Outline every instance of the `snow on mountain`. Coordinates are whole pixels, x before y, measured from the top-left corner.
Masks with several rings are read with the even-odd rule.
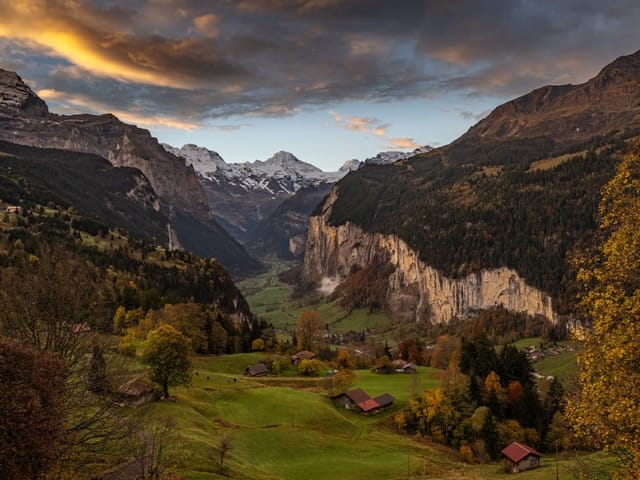
[[[192,144],[186,144],[179,149],[164,143],[162,145],[166,151],[184,159],[187,165],[192,165],[197,173],[206,177],[219,170],[228,170],[229,166],[217,152]]]
[[[349,171],[329,172],[324,172],[315,166],[300,160],[291,153],[282,151],[276,153],[267,160],[241,163],[226,163],[218,153],[196,145],[188,144],[179,149],[163,143],[164,148],[171,153],[184,159],[187,165],[192,165],[194,169],[201,177],[219,184],[224,183],[241,188],[246,191],[259,190],[265,190],[270,193],[275,194],[283,192],[292,195],[300,188],[328,182],[336,182]]]
[[[376,156],[369,158],[364,161],[364,164],[386,164],[393,163],[397,161],[410,158],[417,155],[431,151],[433,148],[429,146],[421,146],[410,152],[394,151],[379,152]]]
[[[431,147],[421,147],[409,153],[396,151],[383,152],[362,162],[356,159],[349,160],[342,165],[338,171],[332,172],[325,172],[311,164],[302,161],[289,152],[279,151],[267,160],[241,163],[227,163],[217,152],[191,144],[187,144],[180,148],[173,147],[167,144],[162,144],[166,151],[184,159],[187,165],[192,165],[195,171],[203,178],[218,184],[224,183],[248,191],[263,190],[272,194],[285,193],[291,195],[303,187],[316,186],[323,183],[335,183],[352,170],[356,170],[366,164],[383,164],[390,163],[431,150]]]

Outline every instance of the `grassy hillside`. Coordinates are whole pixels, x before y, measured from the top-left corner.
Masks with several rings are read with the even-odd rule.
[[[159,402],[152,405],[148,415],[161,418],[168,416],[174,420],[185,444],[184,448],[187,458],[183,470],[185,480],[199,480],[221,478],[262,479],[293,479],[304,478],[308,480],[380,478],[391,479],[413,478],[474,480],[511,478],[499,464],[469,465],[462,463],[455,453],[421,439],[397,434],[389,425],[389,419],[399,406],[375,416],[364,416],[336,408],[321,389],[321,380],[312,380],[296,387],[277,385],[277,379],[247,379],[240,375],[245,365],[262,359],[266,354],[254,353],[214,357],[198,357],[195,362],[196,372],[191,387],[176,389],[177,402]],[[393,393],[400,405],[407,400],[411,387],[411,375],[376,375],[366,371],[357,371],[355,384],[373,395],[385,392]],[[555,478],[556,464],[553,456],[544,456],[541,469],[517,475],[520,480],[533,480]],[[234,447],[229,453],[222,471],[216,461],[217,445],[223,434],[231,435]],[[421,368],[418,377],[419,389],[432,388],[438,384],[438,370]],[[576,464],[576,459],[560,457],[558,464],[560,479],[569,480]]]

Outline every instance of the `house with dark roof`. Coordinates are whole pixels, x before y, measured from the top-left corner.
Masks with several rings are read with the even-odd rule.
[[[139,377],[130,380],[118,388],[117,392],[122,403],[132,406],[138,406],[158,400],[160,396],[154,385],[146,381]]]
[[[310,360],[314,358],[316,356],[315,353],[307,350],[304,350],[297,353],[291,357],[291,360],[294,365],[297,365],[300,361],[305,360]]]
[[[394,397],[387,393],[372,399],[366,392],[359,388],[356,388],[330,398],[338,405],[340,405],[349,410],[361,412],[367,414],[373,414],[385,408],[392,406],[395,399]]]
[[[417,365],[413,363],[407,363],[402,369],[402,373],[409,374],[413,374],[417,373]]]
[[[378,396],[373,399],[377,404],[378,405],[378,409],[384,409],[393,406],[395,399],[393,396],[388,393],[385,393],[379,396]]]
[[[254,365],[250,365],[245,368],[245,375],[252,377],[261,377],[269,375],[269,370],[263,363],[259,363]]]
[[[513,442],[502,450],[501,454],[505,459],[505,471],[515,473],[539,467],[540,463],[541,454],[532,448],[526,445],[517,442]]]

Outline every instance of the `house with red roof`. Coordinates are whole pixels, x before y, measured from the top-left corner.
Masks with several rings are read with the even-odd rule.
[[[501,454],[505,459],[505,470],[508,472],[515,473],[540,467],[540,462],[541,454],[532,448],[526,445],[517,442],[513,442],[502,450]]]
[[[358,411],[367,414],[372,414],[389,407],[393,406],[395,399],[392,395],[386,393],[375,398],[371,398],[366,392],[359,388],[356,388],[330,398],[335,402],[335,403],[344,407],[349,410]]]

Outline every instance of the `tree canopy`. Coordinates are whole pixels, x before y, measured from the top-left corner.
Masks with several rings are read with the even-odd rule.
[[[158,328],[149,332],[146,345],[143,352],[142,361],[151,367],[150,378],[161,386],[165,397],[169,397],[169,387],[186,384],[190,381],[191,362],[189,356],[191,352],[191,342],[177,330],[168,324],[164,324]]]
[[[596,447],[623,452],[624,464],[637,469],[640,465],[640,402],[640,310],[640,210],[640,144],[635,144],[632,152],[621,162],[613,179],[605,186],[599,212],[602,240],[595,253],[582,260],[578,278],[583,288],[581,303],[586,313],[593,323],[593,328],[586,341],[583,352],[579,357],[581,393],[569,403],[568,415],[578,435],[583,441]]]
[[[51,466],[57,457],[64,428],[65,411],[62,396],[65,384],[64,376],[65,364],[59,356],[50,352],[42,352],[10,339],[0,336],[0,426],[0,477],[17,480],[37,478]]]

